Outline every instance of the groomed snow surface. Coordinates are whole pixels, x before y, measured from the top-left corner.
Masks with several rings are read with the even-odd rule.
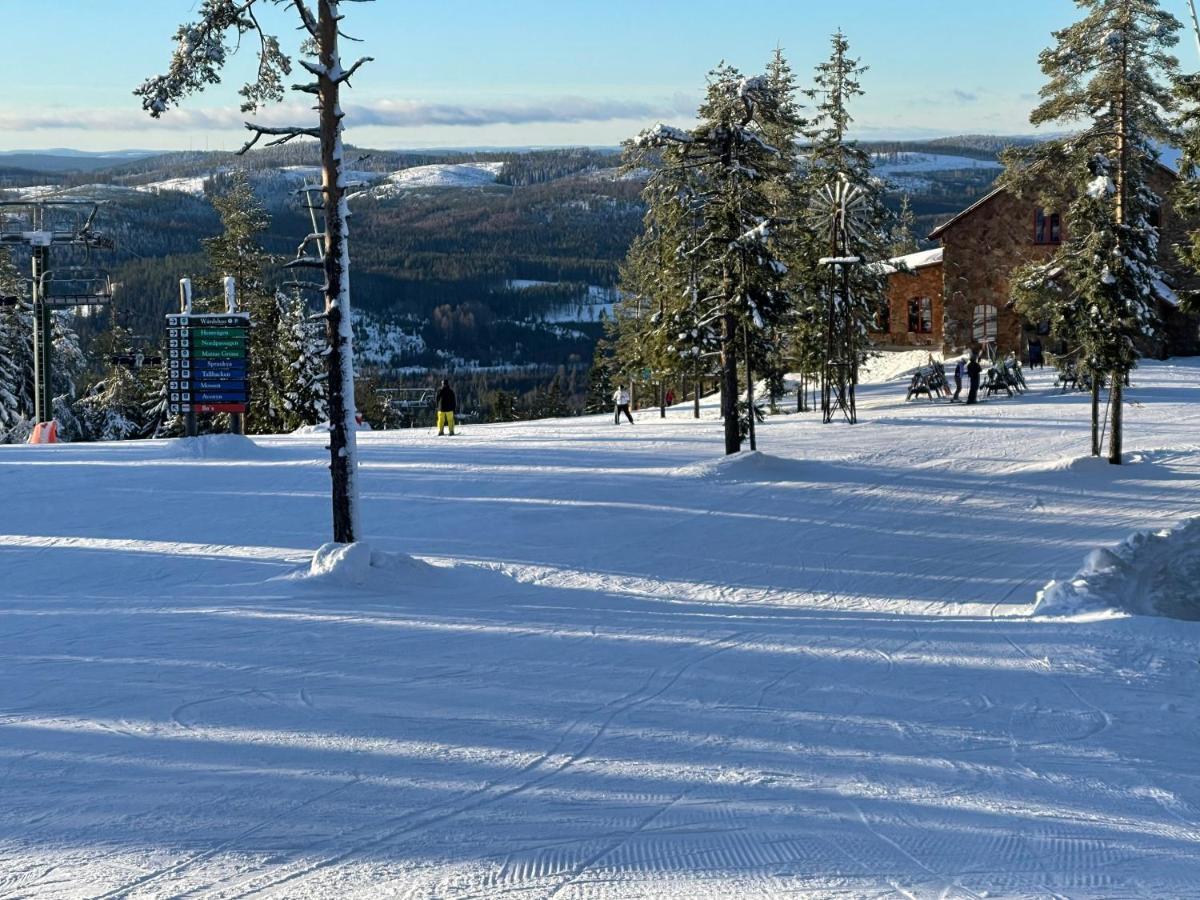
[[[904,377],[862,388],[860,425],[820,425],[812,414],[774,417],[758,429],[762,452],[724,460],[713,408],[697,424],[685,406],[617,428],[608,416],[464,428],[452,439],[417,430],[359,435],[368,547],[327,548],[328,480],[323,435],[0,448],[0,897],[406,898],[1195,897],[1200,883],[1200,624],[1171,617],[1155,597],[1194,597],[1199,500],[1200,361],[1174,361],[1138,370],[1127,414],[1130,465],[1118,468],[1087,460],[1087,397],[1054,393],[1047,373],[1034,374],[1032,394],[977,406],[903,400]],[[1089,599],[1033,609],[1054,578]]]

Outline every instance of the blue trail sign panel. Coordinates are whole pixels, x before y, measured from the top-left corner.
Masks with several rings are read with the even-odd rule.
[[[167,315],[168,409],[173,414],[202,413],[245,413],[249,402],[248,357],[249,314],[181,314]]]

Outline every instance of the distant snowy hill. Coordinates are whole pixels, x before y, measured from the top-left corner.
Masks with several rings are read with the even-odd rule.
[[[977,170],[993,170],[997,172],[1003,167],[996,159],[984,159],[948,154],[901,151],[890,153],[877,153],[872,156],[874,172],[895,188],[910,192],[928,190],[933,184],[933,174],[938,173]]]
[[[473,162],[457,164],[436,164],[407,168],[392,173],[380,184],[368,191],[369,195],[376,198],[386,198],[408,190],[451,188],[477,188],[495,185],[505,165],[500,162]]]

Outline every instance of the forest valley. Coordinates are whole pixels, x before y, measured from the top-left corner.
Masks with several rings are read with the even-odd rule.
[[[758,76],[723,65],[710,72],[697,127],[686,130],[658,124],[615,149],[416,153],[346,148],[354,231],[354,322],[358,409],[374,428],[425,423],[422,415],[395,416],[384,391],[453,381],[468,422],[537,418],[606,409],[616,384],[630,385],[640,407],[724,389],[728,450],[739,448],[751,421],[750,400],[731,406],[752,380],[764,382],[771,407],[784,392],[784,373],[816,373],[830,342],[831,260],[853,258],[837,308],[840,351],[854,369],[872,352],[866,336],[886,291],[886,274],[873,263],[921,249],[928,230],[1002,183],[1019,187],[1030,171],[1054,164],[1062,194],[1091,198],[1091,207],[1072,210],[1080,242],[1109,246],[1138,230],[1133,219],[1109,236],[1094,186],[1098,178],[1138,200],[1126,205],[1134,217],[1145,204],[1139,173],[1160,145],[1182,147],[1184,175],[1195,170],[1195,86],[1166,54],[1178,31],[1141,20],[1116,24],[1147,70],[1135,88],[1155,101],[1126,125],[1131,140],[1116,158],[1103,145],[1112,110],[1081,135],[1053,141],[973,135],[922,142],[857,142],[850,137],[863,67],[840,32],[805,87],[778,50]],[[180,426],[165,414],[162,371],[128,361],[159,357],[165,314],[177,309],[178,278],[190,275],[216,310],[220,276],[233,273],[254,320],[251,354],[253,409],[245,425],[252,434],[286,431],[324,421],[322,342],[316,294],[283,267],[310,228],[304,188],[318,179],[316,142],[302,140],[240,156],[215,152],[148,154],[101,161],[28,153],[0,158],[0,197],[10,200],[85,196],[102,200],[101,225],[117,246],[103,261],[118,286],[111,306],[55,315],[55,406],[65,438],[112,439],[177,434]],[[27,260],[12,252],[0,259],[0,295],[22,298],[0,311],[0,441],[22,441],[30,430],[31,368]],[[1080,326],[1084,318],[1059,302],[1055,332],[1087,346],[1098,371],[1128,370],[1132,336],[1154,327],[1152,319],[1113,297],[1112,328]],[[1020,301],[1040,315],[1061,296],[1061,265],[1025,277]],[[831,245],[830,224],[845,212],[851,206],[841,248]],[[1195,182],[1184,177],[1178,206],[1195,210]],[[1110,286],[1072,274],[1092,301]],[[1116,64],[1120,42],[1103,47],[1095,65]],[[1098,276],[1152,280],[1154,272],[1117,275],[1101,265]],[[1064,111],[1041,107],[1039,123],[1059,121]],[[1075,64],[1046,51],[1042,68]],[[204,427],[225,428],[218,416]]]

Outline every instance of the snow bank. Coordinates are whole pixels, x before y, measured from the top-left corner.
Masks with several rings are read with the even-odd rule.
[[[928,364],[931,356],[936,361],[942,361],[943,356],[940,350],[916,349],[907,351],[881,352],[870,357],[860,369],[859,384],[878,384],[898,380],[907,380],[919,368]]]
[[[745,451],[711,460],[706,460],[674,469],[671,473],[672,477],[734,482],[779,482],[804,480],[806,476],[806,466],[802,461],[777,457],[758,451]]]
[[[1200,517],[1189,519],[1171,530],[1136,532],[1114,549],[1098,548],[1089,553],[1080,571],[1068,581],[1052,581],[1038,593],[1035,614],[1060,617],[1096,613],[1110,613],[1164,617],[1187,620],[1200,620]]]
[[[327,543],[316,551],[306,572],[299,573],[293,578],[347,587],[393,588],[405,584],[412,584],[415,578],[425,581],[435,570],[433,566],[406,555],[373,550],[368,542],[357,542],[350,544]]]
[[[1183,447],[1149,448],[1124,453],[1122,466],[1112,466],[1106,456],[1097,457],[1089,455],[1067,455],[1020,464],[1007,471],[1012,474],[1035,476],[1043,475],[1058,476],[1065,474],[1081,476],[1095,480],[1098,486],[1109,485],[1115,480],[1130,476],[1133,468],[1137,478],[1168,477],[1170,463],[1193,456],[1199,448],[1183,446]]]
[[[252,460],[274,455],[271,451],[259,445],[249,437],[232,434],[211,434],[190,438],[180,438],[171,440],[166,444],[173,455],[185,459]]]
[[[293,435],[323,435],[327,434],[332,430],[329,422],[318,423],[318,424],[301,426],[289,433]],[[356,431],[364,432],[368,432],[373,430],[371,425],[365,420],[356,424]]]

